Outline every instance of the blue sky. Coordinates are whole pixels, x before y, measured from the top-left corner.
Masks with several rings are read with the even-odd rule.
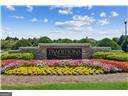
[[[8,36],[22,38],[31,38],[35,37],[37,38],[43,36],[47,36],[51,38],[52,39],[66,38],[73,39],[79,39],[87,37],[99,40],[100,39],[107,37],[107,38],[118,37],[122,34],[124,34],[124,23],[123,23],[125,19],[128,19],[127,12],[128,14],[128,6],[78,6],[80,7],[72,6],[27,6],[23,5],[25,6],[2,6],[1,9],[1,21],[2,27],[1,25],[2,38],[6,38]]]

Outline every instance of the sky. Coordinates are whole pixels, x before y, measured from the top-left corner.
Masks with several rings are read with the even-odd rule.
[[[78,39],[78,40],[86,37],[91,38],[98,40],[105,38],[121,37],[119,36],[123,34],[124,34],[124,20],[128,20],[128,6],[29,6],[23,5],[25,6],[13,6],[7,5],[9,6],[1,6],[1,26],[0,30],[2,34],[1,39],[5,38],[8,36],[12,37],[25,38],[34,38],[34,37],[38,38],[43,36],[47,36],[51,38],[52,39],[66,38],[73,39]]]

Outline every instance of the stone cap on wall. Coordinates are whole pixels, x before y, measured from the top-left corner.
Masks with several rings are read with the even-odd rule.
[[[39,42],[38,47],[90,47],[90,44],[88,43],[40,43]]]

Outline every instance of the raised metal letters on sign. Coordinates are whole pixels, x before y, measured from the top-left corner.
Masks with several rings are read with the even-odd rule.
[[[82,48],[47,48],[47,59],[82,59]]]

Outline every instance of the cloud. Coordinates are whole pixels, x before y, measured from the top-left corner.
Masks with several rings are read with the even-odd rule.
[[[27,7],[27,11],[30,12],[34,11],[33,10],[33,7],[29,5],[27,6],[25,7]]]
[[[65,15],[69,14],[72,14],[72,8],[62,8],[58,10],[58,14],[59,13],[63,15],[67,14]]]
[[[72,14],[73,13],[72,10],[74,7],[72,6],[62,6],[56,5],[58,6],[50,6],[49,8],[50,10],[54,10],[54,9],[58,10],[58,13],[64,15]]]
[[[49,9],[51,10],[56,9],[57,10],[58,8],[58,13],[59,13],[63,15],[72,14],[73,12],[73,8],[82,8],[83,7],[89,10],[93,8],[91,5],[85,6],[70,6],[72,5],[68,6],[69,5],[65,6],[50,6]]]
[[[24,17],[22,16],[17,16],[16,15],[12,16],[13,18],[18,19],[24,19]]]
[[[42,21],[45,23],[49,22],[48,21],[48,19],[46,18]]]
[[[89,5],[85,6],[79,6],[77,7],[83,8],[87,10],[90,10],[94,7],[92,5]]]
[[[55,25],[60,28],[66,29],[70,30],[68,29],[77,29],[75,30],[79,29],[77,25],[76,26],[75,21],[66,21],[64,22],[55,22]]]
[[[15,11],[15,10],[14,6],[8,5],[7,4],[6,8],[11,11]]]
[[[94,14],[96,13],[91,13],[92,16],[96,15]]]
[[[119,16],[119,14],[117,12],[113,11],[112,10],[111,15],[114,17]]]
[[[105,18],[105,19],[98,20],[98,24],[102,26],[108,24],[109,24],[109,20]]]
[[[73,19],[77,24],[81,26],[82,25],[89,25],[95,21],[96,20],[92,17],[86,16],[88,15],[83,16],[79,15],[75,15],[74,14]]]
[[[86,32],[86,34],[90,33],[88,34],[95,32],[93,28],[90,26],[86,26],[88,27],[84,27],[81,31],[82,32],[85,34]]]
[[[97,40],[100,40],[104,38],[111,38],[116,37],[120,37],[121,33],[122,35],[123,30],[117,29],[95,29],[94,31],[90,32],[87,33],[87,35],[88,37],[93,38]]]
[[[92,9],[93,7],[94,6],[88,5],[88,10]]]
[[[105,12],[101,12],[100,15],[100,17],[106,17],[106,13]]]
[[[107,38],[120,37],[123,31],[124,30],[118,29],[109,29],[105,30],[101,29],[103,30],[97,30],[95,34],[97,34],[97,35],[99,39],[102,38],[100,39]]]
[[[6,27],[0,27],[0,32],[7,32],[11,30],[10,28]]]
[[[56,5],[53,5],[49,6],[50,11],[51,10],[59,8],[63,7],[62,6]]]
[[[78,15],[74,15],[72,18],[72,20],[70,20],[62,22],[55,22],[55,26],[59,27],[60,28],[67,29],[65,30],[78,31],[82,31],[88,26],[92,24],[95,20],[94,18],[93,20],[93,18],[86,15],[84,16]]]
[[[79,29],[79,27],[81,27],[85,25],[91,25],[89,24],[93,23],[94,19],[92,17],[84,16],[76,15],[74,16],[73,16],[72,20],[67,21],[63,22],[56,22],[55,25],[62,28],[62,27],[68,29],[72,28]]]
[[[36,23],[40,21],[36,18],[32,18],[31,22]]]
[[[45,18],[43,20],[35,18],[33,18],[32,17],[31,22],[36,23],[42,23],[40,22],[46,23],[49,21],[47,20],[49,19]]]
[[[53,30],[54,32],[52,32],[50,34],[48,34],[48,37],[52,38],[52,39],[68,38],[73,40],[73,39],[77,39],[78,40],[78,39],[85,38],[86,36],[89,36],[88,34],[91,34],[92,33],[92,31],[95,31],[92,29],[92,27],[85,27],[85,28],[83,28],[83,30],[80,30],[80,31],[72,31],[72,30],[67,30],[66,33],[65,32],[64,30],[61,30],[58,32],[58,30]],[[66,34],[66,35],[65,35]]]
[[[49,6],[49,9],[51,10],[55,9],[59,9],[70,8],[74,8],[76,6],[66,5],[53,5]]]

